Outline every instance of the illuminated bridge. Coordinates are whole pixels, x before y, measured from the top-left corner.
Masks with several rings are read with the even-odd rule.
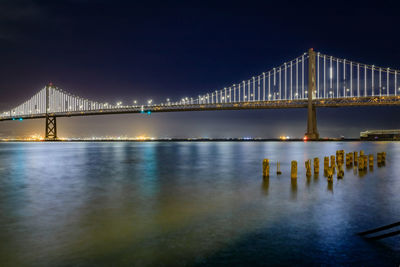
[[[294,108],[308,108],[306,139],[314,140],[319,138],[316,120],[316,107],[323,107],[400,105],[400,88],[398,84],[399,71],[393,69],[364,64],[319,53],[311,50],[292,60],[261,74],[218,90],[212,90],[204,94],[171,102],[168,98],[165,103],[126,106],[119,103],[115,105],[93,101],[76,96],[50,84],[22,104],[12,109],[0,113],[0,121],[45,118],[46,122],[45,126],[46,140],[57,140],[56,117],[63,117],[131,113],[140,113],[221,110]]]

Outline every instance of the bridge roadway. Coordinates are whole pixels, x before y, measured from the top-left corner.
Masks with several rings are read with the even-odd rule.
[[[165,105],[137,106],[131,106],[118,108],[87,111],[78,111],[51,113],[46,114],[46,113],[30,115],[26,115],[11,117],[0,117],[0,121],[3,121],[19,119],[36,119],[45,118],[49,116],[54,117],[67,117],[116,114],[141,113],[147,113],[149,110],[151,113],[162,112],[173,112],[196,111],[238,110],[263,109],[275,109],[298,108],[307,108],[308,104],[308,99],[302,99],[300,100],[284,100],[262,101],[240,102],[229,103],[197,104]],[[329,107],[333,108],[338,107],[343,107],[382,106],[400,106],[400,96],[374,96],[370,97],[350,97],[340,98],[318,99],[313,99],[312,102],[315,107]]]

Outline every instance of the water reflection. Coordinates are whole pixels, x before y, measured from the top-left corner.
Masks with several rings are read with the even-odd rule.
[[[370,165],[369,168],[369,172],[371,172],[372,173],[374,169],[374,167]]]
[[[312,179],[310,175],[310,178],[308,175],[306,178],[306,186],[309,187]]]
[[[291,198],[295,200],[296,198],[297,200],[297,179],[290,179],[291,181]]]
[[[333,182],[327,182],[327,190],[331,192],[332,194],[333,192]]]
[[[400,143],[336,143],[330,142],[312,143],[276,143],[272,142],[242,143],[192,143],[186,142],[172,143],[46,143],[0,144],[0,232],[0,266],[129,265],[192,265],[211,260],[214,265],[250,264],[256,262],[265,263],[267,257],[273,263],[286,262],[290,255],[302,255],[302,263],[324,265],[333,263],[343,265],[355,259],[366,259],[360,265],[382,264],[395,265],[397,258],[387,248],[377,251],[370,245],[354,236],[354,232],[396,221],[400,210],[400,184],[396,162],[400,161]],[[338,149],[349,151],[362,149],[367,152],[387,151],[387,165],[365,173],[364,179],[352,179],[360,174],[356,167],[346,172],[343,180],[332,183],[317,175],[307,179],[303,165],[298,171],[298,179],[289,178],[291,160],[302,162],[310,158],[333,154]],[[263,158],[271,158],[271,178],[262,179],[260,163]],[[276,161],[281,162],[282,175],[276,175]],[[394,247],[388,240],[388,248]]]
[[[262,190],[265,195],[268,195],[269,185],[269,178],[267,177],[263,177],[262,186]]]

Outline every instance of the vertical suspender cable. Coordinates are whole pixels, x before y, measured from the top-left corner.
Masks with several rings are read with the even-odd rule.
[[[224,103],[228,102],[227,101],[227,88],[224,88]]]
[[[326,98],[326,55],[324,55],[324,98]]]
[[[336,97],[339,98],[339,61],[340,60],[336,59],[336,82],[337,92]]]
[[[281,66],[279,69],[279,99],[281,99]]]
[[[330,68],[329,72],[330,78],[330,92],[332,92],[332,97],[333,95],[332,85],[333,81],[333,75],[332,60],[332,55],[330,58]]]
[[[248,101],[251,101],[251,92],[250,94],[251,87],[250,80],[248,80],[248,89],[247,87],[248,91],[248,96],[247,94]]]
[[[304,55],[302,55],[302,98],[304,98]]]
[[[379,96],[381,96],[382,92],[381,75],[382,70],[383,69],[379,68]]]
[[[296,97],[298,100],[299,96],[299,58],[296,58]]]
[[[359,78],[360,72],[360,66],[358,62],[357,67],[357,97],[360,97],[360,86],[359,88],[360,84],[360,76]]]
[[[285,62],[284,66],[285,70],[284,84],[285,96],[285,100],[289,99],[287,97],[287,65]]]
[[[293,61],[291,61],[290,70],[290,97],[291,101],[293,98],[292,91],[293,93],[292,89],[293,90],[292,80],[293,66]]]
[[[243,100],[245,103],[246,99],[246,84],[244,80],[243,82]]]
[[[270,79],[271,81],[270,77],[271,79],[271,74],[269,70],[268,75],[268,100],[270,100]]]
[[[368,66],[364,65],[364,96],[368,95],[367,94],[367,67]]]
[[[352,67],[352,62],[350,62],[350,96],[353,96],[353,90],[352,86],[353,82],[352,75],[353,65]]]
[[[343,63],[343,76],[344,86],[343,88],[344,92],[344,96],[346,96],[346,68],[345,61],[346,61],[344,58]]]
[[[317,95],[319,94],[320,88],[320,82],[319,67],[319,60],[320,54],[318,51],[317,56]]]
[[[371,78],[372,77],[371,82],[372,88],[371,86],[372,90],[371,88],[372,94],[373,97],[374,95],[374,65],[372,65],[372,72],[371,76],[372,74]]]
[[[266,92],[266,83],[265,78],[266,80],[265,73],[264,71],[263,74],[263,99],[265,102],[266,98],[265,96]]]
[[[387,89],[386,87],[387,92],[387,96],[389,96],[389,68],[387,68]]]
[[[253,101],[257,100],[256,99],[256,95],[255,97],[256,94],[255,87],[255,78],[253,75]]]

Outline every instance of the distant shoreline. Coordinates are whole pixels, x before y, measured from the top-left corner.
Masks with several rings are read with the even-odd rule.
[[[275,139],[234,139],[236,138],[228,139],[193,139],[177,138],[172,139],[165,139],[135,140],[101,139],[94,140],[90,139],[85,139],[77,140],[73,139],[69,140],[44,141],[34,140],[20,140],[16,139],[0,140],[1,143],[15,142],[19,142],[23,143],[28,142],[135,142],[139,143],[148,142],[350,142],[359,141],[368,142],[391,141],[400,141],[400,140],[362,140],[358,138],[336,139],[323,139],[315,141],[305,141],[302,139],[291,139],[287,140]]]

